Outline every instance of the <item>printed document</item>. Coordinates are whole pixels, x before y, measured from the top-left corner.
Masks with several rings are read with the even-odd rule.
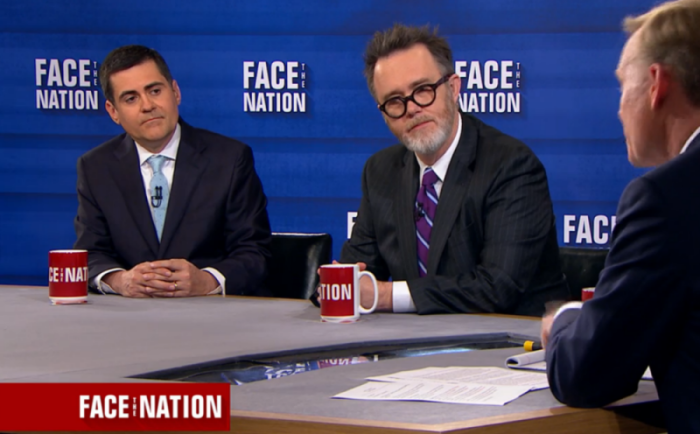
[[[411,371],[403,371],[387,375],[367,378],[370,382],[334,396],[334,398],[369,400],[398,400],[487,405],[504,405],[531,390],[536,390],[548,387],[546,376],[542,373],[513,372],[503,368],[493,367],[430,367]]]

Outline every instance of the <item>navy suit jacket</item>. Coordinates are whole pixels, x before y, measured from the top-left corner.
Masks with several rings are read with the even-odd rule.
[[[209,131],[193,128],[180,119],[181,135],[161,243],[159,243],[146,195],[134,141],[126,133],[116,137],[81,156],[77,165],[78,180],[77,185],[79,205],[75,225],[77,237],[74,248],[88,250],[90,282],[102,272],[112,268],[129,269],[142,262],[163,259],[184,258],[199,268],[214,267],[226,277],[226,294],[256,294],[266,274],[271,236],[266,206],[267,202],[261,183],[256,173],[251,149],[242,143]]]
[[[341,262],[364,262],[379,280],[406,281],[418,314],[447,313],[494,312],[524,315],[542,315],[546,301],[568,298],[568,290],[560,267],[553,211],[544,167],[527,146],[467,114],[462,114],[462,132],[443,183],[430,240],[427,276],[419,278],[414,211],[419,179],[419,168],[415,154],[402,145],[395,145],[372,156],[365,165],[362,182],[363,195],[351,238],[342,248]]]
[[[578,407],[596,407],[608,404],[635,392],[644,370],[650,365],[670,433],[700,433],[700,297],[700,137],[691,144],[686,152],[630,183],[620,199],[611,248],[592,300],[585,302],[582,308],[564,311],[554,322],[546,352],[549,380],[553,394],[563,403]]]

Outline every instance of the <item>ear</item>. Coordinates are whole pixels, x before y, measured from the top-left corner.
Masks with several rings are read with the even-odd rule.
[[[176,100],[177,100],[177,104],[180,105],[181,101],[181,93],[178,85],[175,79],[172,82],[172,88],[175,94]]]
[[[670,71],[659,64],[655,63],[650,66],[648,71],[651,82],[649,92],[651,108],[654,110],[658,110],[668,96],[672,78]]]
[[[449,78],[448,83],[450,84],[450,88],[452,91],[452,98],[455,103],[458,101],[461,89],[461,79],[458,75],[454,74]]]
[[[105,108],[108,113],[112,119],[116,124],[120,125],[119,116],[119,114],[117,109],[108,99],[105,103]]]

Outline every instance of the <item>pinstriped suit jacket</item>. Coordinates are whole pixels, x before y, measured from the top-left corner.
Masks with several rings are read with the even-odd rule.
[[[536,316],[543,314],[546,301],[568,298],[568,289],[560,268],[553,212],[545,171],[541,163],[527,146],[467,114],[461,114],[463,123],[461,137],[448,169],[443,185],[431,235],[427,277],[419,277],[417,261],[414,210],[414,203],[418,188],[419,170],[415,155],[401,144],[379,151],[367,161],[363,172],[362,187],[363,195],[352,235],[343,247],[340,260],[347,263],[364,262],[379,280],[407,281],[412,298],[419,314],[493,312]]]

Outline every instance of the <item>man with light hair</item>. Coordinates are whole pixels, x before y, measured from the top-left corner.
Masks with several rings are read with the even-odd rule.
[[[665,3],[638,17],[627,18],[624,23],[629,38],[622,52],[616,73],[621,85],[619,116],[623,125],[630,163],[638,167],[658,167],[628,184],[620,200],[612,245],[593,298],[583,304],[566,304],[542,320],[542,338],[545,346],[549,381],[553,393],[561,402],[578,407],[603,406],[635,392],[645,369],[650,365],[670,433],[700,433],[700,265],[700,146],[700,1],[679,0]]]

